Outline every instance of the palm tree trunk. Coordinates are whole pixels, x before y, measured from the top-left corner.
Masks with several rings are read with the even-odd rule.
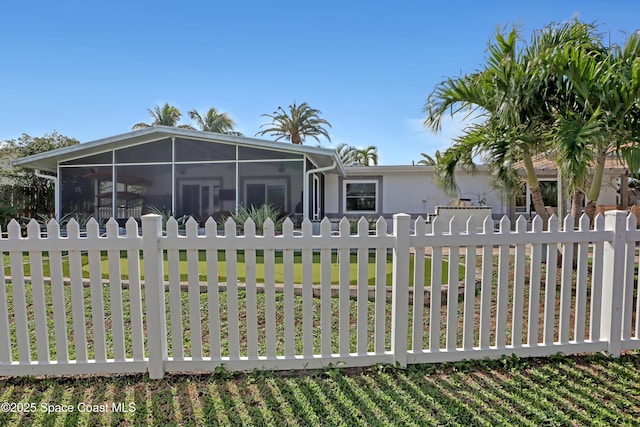
[[[547,230],[549,216],[545,209],[542,194],[533,164],[532,159],[528,151],[523,152],[523,161],[527,176],[527,182],[530,188],[533,206],[537,215],[539,215],[543,222],[543,226],[544,230]]]
[[[584,200],[584,194],[582,191],[575,189],[572,193],[571,216],[576,220],[575,223],[578,224],[578,219],[582,211],[582,207]]]
[[[591,224],[593,224],[596,210],[597,200],[599,196],[602,185],[606,154],[601,152],[598,156],[594,170],[593,178],[591,184],[587,197],[587,204],[584,212],[588,215]]]

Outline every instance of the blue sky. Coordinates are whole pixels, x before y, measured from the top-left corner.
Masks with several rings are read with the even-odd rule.
[[[298,100],[320,110],[331,125],[332,144],[323,140],[323,147],[333,147],[341,143],[358,146],[377,145],[381,164],[410,164],[424,152],[430,154],[449,145],[450,138],[457,133],[461,124],[447,121],[441,135],[429,134],[422,126],[424,101],[435,86],[446,77],[473,71],[483,63],[487,42],[498,26],[518,24],[527,40],[530,32],[552,22],[562,22],[577,14],[582,21],[596,22],[611,41],[621,43],[627,34],[640,28],[640,2],[635,0],[602,2],[585,0],[499,1],[328,1],[230,2],[207,1],[96,1],[9,1],[0,6],[0,140],[18,138],[23,132],[37,137],[54,130],[84,142],[127,132],[134,123],[151,121],[146,109],[168,102],[183,111],[183,123],[188,123],[186,111],[195,108],[203,112],[212,106],[231,115],[242,133],[252,137],[267,119],[259,116]],[[307,144],[318,145],[312,138]]]

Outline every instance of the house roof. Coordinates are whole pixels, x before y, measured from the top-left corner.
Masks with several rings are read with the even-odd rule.
[[[540,175],[557,175],[558,166],[556,162],[548,157],[547,154],[539,154],[532,157],[534,167]],[[614,155],[610,155],[605,158],[605,170],[615,173],[623,173],[628,170],[628,169],[618,157]],[[521,161],[514,164],[514,167],[519,170],[524,170],[524,163]]]
[[[169,137],[181,137],[206,141],[238,144],[250,147],[304,154],[308,156],[317,167],[322,168],[331,166],[335,163],[334,173],[344,174],[344,168],[335,150],[318,147],[305,146],[246,137],[163,126],[153,126],[151,127],[76,145],[62,148],[14,160],[12,164],[16,166],[52,172],[56,172],[58,162],[92,155],[111,150],[153,141]]]

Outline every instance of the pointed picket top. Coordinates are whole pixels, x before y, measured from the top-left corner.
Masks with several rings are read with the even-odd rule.
[[[499,226],[499,230],[501,234],[505,234],[510,232],[511,226],[511,222],[507,216],[503,216],[503,217],[500,221]]]
[[[461,228],[460,219],[455,214],[450,220],[448,225],[450,234],[460,234]]]
[[[21,238],[21,227],[19,223],[14,219],[12,219],[9,223],[7,229],[8,233],[8,237],[12,239],[17,239]]]
[[[475,216],[471,215],[466,222],[466,233],[469,235],[473,235],[477,234],[477,219]]]
[[[51,219],[51,220],[47,222],[47,227],[46,225],[48,239],[49,238],[60,238],[60,227],[58,223],[55,219]]]
[[[119,233],[119,225],[117,221],[112,217],[107,221],[106,225],[106,229],[107,237],[110,238],[117,238]]]
[[[98,238],[99,236],[99,224],[95,218],[91,217],[87,223],[86,226],[87,237],[94,238]]]
[[[189,217],[186,223],[186,235],[189,237],[197,237],[198,233],[199,224],[198,223],[193,217]]]
[[[40,225],[35,219],[32,219],[28,222],[27,227],[27,237],[31,239],[37,239],[41,238],[41,234]]]
[[[580,216],[579,221],[579,230],[582,231],[588,231],[590,228],[590,220],[589,216],[585,213],[584,213]]]
[[[385,218],[381,216],[380,216],[376,222],[376,235],[379,236],[386,236],[388,232],[388,224]],[[425,232],[426,230],[426,223],[425,225]]]
[[[543,223],[542,218],[538,215],[536,215],[533,220],[532,223],[532,231],[535,233],[539,233],[543,231]]]
[[[208,237],[217,237],[217,231],[218,223],[211,216],[206,220],[205,225],[205,235]]]
[[[414,232],[416,236],[422,236],[426,234],[427,230],[426,222],[425,221],[421,215],[419,215],[415,220],[413,224],[414,226]]]
[[[637,219],[633,214],[629,214],[627,217],[627,230],[636,230],[637,226]]]
[[[139,237],[139,227],[138,223],[135,218],[131,217],[126,221],[125,225],[126,235],[128,237]]]
[[[253,219],[249,217],[248,217],[244,223],[244,230],[243,235],[246,236],[251,237],[255,237],[256,233],[256,225]]]
[[[80,238],[80,229],[79,224],[74,217],[66,224],[67,236],[70,238],[76,239]]]
[[[554,214],[553,214],[549,217],[548,222],[548,230],[551,231],[555,232],[558,231],[558,225],[559,221],[557,216]]]
[[[324,217],[320,224],[320,235],[323,236],[330,236],[331,234],[332,228],[331,221],[326,217]]]
[[[236,224],[234,220],[230,217],[225,221],[224,226],[224,231],[225,237],[229,237],[234,236],[235,238],[237,232],[236,228]]]
[[[493,233],[494,229],[494,223],[492,217],[488,215],[483,221],[482,225],[482,229],[484,234],[488,234]]]
[[[600,213],[599,213],[595,216],[594,221],[594,230],[598,230],[599,231],[604,230],[605,218],[603,217],[605,216]]]
[[[178,236],[178,233],[179,225],[176,219],[172,216],[167,220],[165,227],[166,229],[167,236],[174,237]]]
[[[339,233],[341,237],[346,237],[350,236],[350,224],[349,220],[345,217],[344,217],[340,220],[339,225]]]
[[[630,213],[629,211],[628,217],[633,216],[634,216],[634,217],[636,220],[636,225],[638,220],[638,219],[634,214],[632,211]]]
[[[437,234],[443,234],[445,231],[445,227],[447,227],[448,223],[442,218],[438,214],[432,222],[432,232],[434,235]]]
[[[564,219],[564,222],[563,227],[564,231],[571,231],[574,229],[575,221],[573,216],[569,214],[567,214]]]
[[[292,221],[288,216],[283,222],[282,227],[282,235],[286,237],[294,236],[293,235],[294,225]]]
[[[357,232],[358,236],[368,236],[369,232],[369,223],[367,219],[366,220],[364,216],[360,216],[362,217],[358,220],[357,227]]]
[[[516,221],[516,232],[521,233],[525,233],[527,230],[527,220],[523,217],[525,216],[520,215]]]
[[[263,236],[266,238],[271,238],[275,236],[275,225],[272,219],[268,218],[264,221],[263,226]]]
[[[305,218],[302,222],[301,227],[302,235],[305,236],[312,236],[313,234],[313,228],[311,220],[309,218]]]

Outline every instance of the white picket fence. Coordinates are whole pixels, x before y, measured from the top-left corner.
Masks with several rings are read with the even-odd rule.
[[[30,223],[24,238],[17,222],[9,223],[7,237],[0,238],[0,267],[4,273],[0,283],[0,375],[29,375],[148,372],[151,378],[162,378],[166,372],[260,369],[314,369],[327,366],[366,366],[387,362],[404,368],[408,364],[517,356],[542,356],[560,353],[606,352],[615,356],[624,350],[640,349],[640,294],[637,290],[638,240],[635,217],[618,210],[596,218],[593,230],[584,216],[575,230],[571,217],[566,217],[561,232],[554,216],[545,232],[538,217],[529,226],[523,217],[516,222],[514,232],[506,217],[495,231],[490,219],[483,224],[434,221],[429,233],[421,217],[414,222],[405,214],[394,215],[392,233],[388,233],[385,219],[378,219],[376,232],[370,234],[366,220],[359,221],[357,233],[351,235],[346,218],[335,233],[325,218],[316,236],[308,219],[297,232],[289,220],[278,234],[269,221],[258,236],[252,221],[247,221],[240,236],[230,219],[221,233],[211,220],[202,232],[192,219],[182,231],[172,219],[164,231],[159,215],[143,216],[141,230],[132,218],[122,231],[112,218],[103,234],[93,220],[81,234],[77,222],[71,221],[62,235],[57,223],[51,220],[44,234],[35,220]]]

